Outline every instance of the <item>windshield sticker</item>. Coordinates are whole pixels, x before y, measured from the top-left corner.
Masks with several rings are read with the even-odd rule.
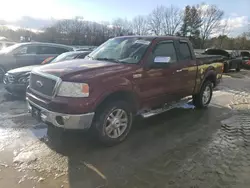
[[[171,58],[172,57],[164,56],[157,56],[156,58],[155,56],[154,62],[157,63],[166,63],[170,62]]]
[[[142,40],[137,40],[133,43],[141,44],[148,45],[150,44],[150,41]]]

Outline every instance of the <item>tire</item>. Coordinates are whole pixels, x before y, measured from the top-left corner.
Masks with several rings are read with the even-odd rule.
[[[240,63],[237,64],[236,72],[239,72],[241,69]]]
[[[4,76],[6,72],[4,67],[0,66],[0,83],[4,82],[3,81]]]
[[[210,81],[205,81],[203,84],[199,93],[195,95],[193,95],[193,103],[196,108],[206,108],[209,104],[212,98],[213,89],[212,84]],[[204,95],[208,95],[207,96],[205,101]]]
[[[229,72],[229,64],[225,63],[224,66],[224,71],[222,72],[227,73]]]
[[[108,103],[99,109],[95,116],[92,127],[94,134],[96,135],[100,142],[107,146],[112,146],[117,144],[123,141],[128,135],[131,129],[133,118],[131,107],[130,107],[128,102],[122,101],[114,101],[116,102]],[[107,119],[112,119],[113,121],[112,122]],[[118,118],[120,114],[121,116],[122,117]]]

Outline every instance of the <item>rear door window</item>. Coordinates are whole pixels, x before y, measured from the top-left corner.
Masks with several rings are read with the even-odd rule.
[[[180,50],[181,58],[180,56],[181,60],[192,60],[192,55],[190,49],[190,48],[187,42],[180,42]]]
[[[51,46],[39,46],[38,50],[38,54],[61,54],[65,52],[67,52],[70,50],[63,48]]]
[[[55,47],[56,53],[56,54],[60,54],[70,51],[68,49],[57,47]]]
[[[38,49],[38,54],[56,54],[56,48],[55,47],[47,46],[39,46]]]

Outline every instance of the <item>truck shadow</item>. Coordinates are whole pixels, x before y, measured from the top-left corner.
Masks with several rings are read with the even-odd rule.
[[[25,100],[25,95],[13,95],[9,93],[8,94],[7,92],[3,94],[4,100],[5,101],[18,101],[16,100],[21,101],[25,101],[26,99]]]
[[[228,76],[234,78],[245,78],[245,76],[249,76],[249,72],[250,74],[249,70],[246,70],[245,69],[241,70],[240,72],[238,72],[235,70],[230,70],[226,73],[223,74],[226,76]]]
[[[198,152],[204,145],[208,143],[212,135],[219,130],[221,126],[220,121],[222,113],[230,111],[229,109],[211,106],[207,109],[203,110],[179,109],[174,109],[170,111],[154,117],[146,119],[137,118],[133,126],[130,136],[122,143],[113,147],[103,147],[94,139],[92,135],[87,132],[63,132],[62,130],[49,126],[48,130],[49,142],[46,142],[50,148],[68,157],[68,175],[69,187],[74,188],[82,187],[86,188],[99,187],[151,187],[157,185],[164,185],[171,180],[171,171],[178,171],[179,165],[187,158]],[[156,178],[158,170],[163,168],[166,173],[162,172],[161,178]],[[178,160],[172,166],[166,165],[168,161]],[[150,165],[150,171],[148,168]]]

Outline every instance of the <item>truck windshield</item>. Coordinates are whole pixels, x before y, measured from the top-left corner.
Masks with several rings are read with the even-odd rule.
[[[139,62],[150,44],[152,40],[152,39],[148,38],[132,37],[120,37],[122,38],[117,38],[111,39],[106,42],[100,46],[91,53],[86,57],[96,60],[101,60],[114,62],[123,63],[135,64]]]

